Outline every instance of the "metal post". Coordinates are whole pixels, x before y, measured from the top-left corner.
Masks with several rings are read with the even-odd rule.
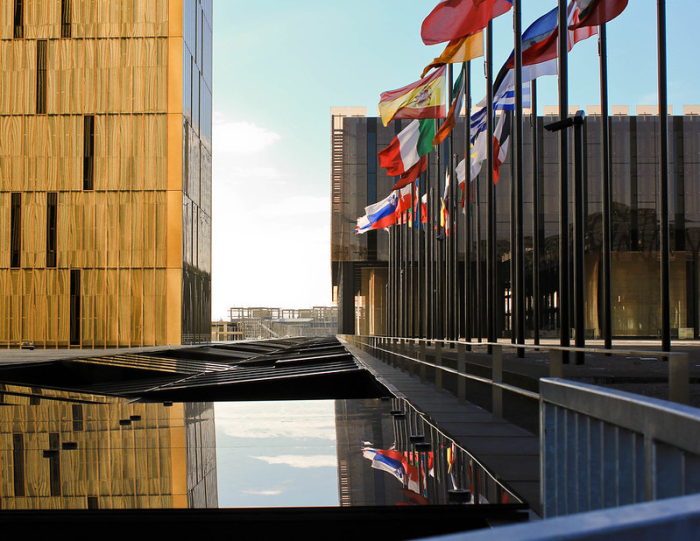
[[[494,345],[492,348],[492,382],[495,384],[503,384],[503,369],[502,346],[498,345]],[[494,418],[499,419],[503,418],[503,389],[493,384],[492,389],[492,411]]]
[[[559,161],[560,195],[559,250],[559,283],[558,302],[560,325],[560,345],[567,348],[570,344],[570,321],[569,312],[570,308],[569,285],[569,205],[568,172],[568,133],[562,129],[559,133],[560,150]],[[567,39],[559,39],[559,113],[560,121],[564,121],[568,116],[568,94]],[[568,36],[567,11],[567,0],[558,0],[558,20],[559,36]],[[564,362],[568,362],[568,353],[564,352]]]
[[[575,316],[575,344],[577,348],[585,348],[585,305],[584,284],[585,280],[584,249],[584,194],[583,164],[584,157],[583,138],[584,111],[577,111],[574,120],[574,163],[575,167],[574,188],[574,288],[575,296],[574,300]],[[584,364],[584,352],[576,352],[575,361],[577,365]]]
[[[442,351],[443,341],[439,340],[435,342],[435,361],[434,363],[436,367],[435,370],[435,389],[439,391],[443,390],[442,381],[442,370],[438,367],[442,367]]]
[[[512,285],[511,296],[511,310],[515,310],[515,332],[517,344],[524,344],[525,321],[524,258],[523,215],[524,210],[523,187],[523,107],[522,84],[522,41],[521,0],[514,0],[514,31],[515,45],[514,49],[515,67],[515,118],[513,156],[514,160],[515,200],[515,271],[515,281],[511,280]],[[524,357],[525,348],[517,348],[517,357]]]
[[[666,24],[666,15],[665,0],[657,0],[658,72],[659,134],[660,176],[661,234],[660,243],[661,306],[662,314],[662,351],[671,351],[670,322],[670,238],[669,205],[668,154],[668,134],[667,81]]]
[[[460,374],[464,374],[466,371],[466,344],[462,343],[458,343],[458,360],[457,369]],[[466,402],[466,378],[459,376],[458,379],[458,399],[460,403]]]
[[[606,349],[612,349],[612,304],[611,281],[611,184],[609,130],[607,60],[607,53],[606,24],[599,26],[601,98],[601,108],[602,114],[601,119],[602,177],[602,257],[601,274],[603,293],[603,313],[602,332]]]
[[[688,353],[676,353],[668,356],[669,384],[669,400],[681,404],[689,405],[690,401]]]

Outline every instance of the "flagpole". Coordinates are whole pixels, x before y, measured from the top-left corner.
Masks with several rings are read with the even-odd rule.
[[[493,135],[494,131],[493,119],[493,24],[490,20],[487,26],[486,67],[487,124],[487,161],[488,167],[487,180],[488,200],[487,245],[487,279],[488,283],[487,290],[487,314],[488,322],[487,329],[489,342],[495,342],[497,334],[496,328],[497,324],[496,308],[497,302],[496,296],[497,282],[495,213],[496,207],[494,177]],[[489,354],[491,351],[491,346],[489,346]]]
[[[464,63],[465,75],[465,171],[465,193],[464,197],[465,221],[465,256],[464,289],[465,294],[464,301],[464,333],[466,342],[469,343],[473,335],[471,327],[472,318],[471,313],[472,308],[471,265],[471,217],[470,213],[471,207],[471,188],[470,145],[471,131],[470,127],[471,105],[471,62]],[[471,347],[467,345],[467,351]]]
[[[515,169],[514,179],[516,216],[515,274],[515,288],[511,291],[514,299],[517,344],[524,344],[524,320],[525,316],[524,303],[525,296],[524,287],[524,250],[523,227],[523,114],[522,79],[522,33],[521,0],[514,0],[513,4],[514,14],[514,28],[515,84],[515,143],[513,147],[513,154]],[[524,357],[524,349],[518,348],[517,357]]]
[[[540,313],[541,309],[540,292],[540,253],[541,249],[540,240],[540,196],[539,173],[539,139],[537,105],[537,87],[536,80],[532,79],[531,84],[532,159],[532,193],[533,203],[532,210],[533,214],[532,218],[533,226],[533,247],[532,264],[533,286],[532,321],[534,340],[534,344],[539,346],[540,340],[539,332],[540,330]]]
[[[570,347],[570,306],[569,283],[569,215],[568,162],[568,130],[559,130],[560,149],[559,164],[560,190],[559,257],[559,285],[558,300],[560,331],[560,346],[565,347]],[[567,12],[567,0],[558,0],[558,30],[559,34],[558,45],[559,71],[559,111],[560,121],[564,121],[568,116],[568,73],[567,50],[568,41]],[[563,353],[563,362],[568,363],[568,352]]]
[[[430,158],[428,154],[428,164],[426,172],[426,194],[427,198],[426,207],[426,229],[424,232],[426,253],[425,251],[426,291],[426,308],[427,316],[426,320],[427,338],[430,339],[434,338],[435,317],[434,310],[434,292],[432,284],[433,270],[433,241],[431,232],[433,212],[431,207],[432,203],[432,180]]]
[[[671,351],[670,322],[670,238],[669,205],[668,154],[668,131],[667,80],[666,22],[666,11],[665,0],[657,0],[658,76],[659,132],[660,178],[661,230],[660,249],[661,253],[660,262],[661,289],[662,331],[662,351]]]
[[[448,200],[444,202],[446,215],[444,231],[445,259],[445,272],[446,276],[445,285],[445,317],[446,315],[445,334],[450,341],[454,339],[453,329],[454,313],[454,309],[453,302],[455,298],[453,286],[453,260],[452,241],[451,237],[454,231],[449,231],[452,218],[450,210],[452,199],[451,195],[452,181],[452,162],[453,137],[454,129],[450,133],[446,147],[445,172],[450,175],[450,183],[449,188],[446,184],[445,189]],[[448,63],[448,95],[452,98],[454,82],[453,63]],[[448,237],[448,230],[450,234]]]
[[[417,180],[418,184],[418,235],[418,276],[417,280],[419,285],[418,290],[419,297],[418,300],[419,308],[418,312],[420,316],[418,324],[418,333],[419,338],[427,338],[427,315],[425,297],[427,289],[425,286],[424,276],[425,268],[425,241],[423,227],[422,195],[425,189],[425,173],[422,173]]]
[[[602,260],[603,316],[602,332],[606,349],[612,349],[611,268],[611,186],[609,129],[607,57],[607,45],[606,24],[601,24],[599,28],[599,45],[601,92],[601,112],[602,174]]]

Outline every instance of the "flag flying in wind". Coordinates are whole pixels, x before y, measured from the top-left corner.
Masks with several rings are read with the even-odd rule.
[[[493,172],[494,184],[498,183],[499,177],[499,168],[506,159],[508,150],[511,127],[511,113],[507,112],[504,112],[499,120],[499,123],[494,131],[493,154]]]
[[[465,93],[465,85],[463,84],[465,77],[465,67],[463,67],[457,80],[454,85],[452,96],[452,104],[448,113],[447,118],[435,135],[432,143],[434,147],[442,143],[452,130],[456,124],[457,119],[461,111]]]
[[[410,221],[410,217],[409,214],[412,209],[412,195],[413,185],[409,184],[397,191],[399,195],[397,206],[395,211],[397,218],[397,223],[404,224]]]
[[[505,161],[509,144],[509,140],[511,129],[511,112],[505,111],[498,117],[498,122],[494,130],[493,139],[493,161],[494,183],[498,183],[500,165]],[[475,178],[481,170],[482,164],[487,158],[487,132],[485,126],[478,133],[473,142],[470,159],[471,179]],[[458,182],[463,182],[466,174],[463,163],[461,161],[457,168]]]
[[[522,62],[523,66],[536,64],[558,58],[558,8],[555,8],[533,23],[530,28],[534,27],[531,35],[523,36],[524,41],[522,55]],[[585,27],[567,31],[569,52],[574,44],[597,34],[597,27]],[[579,9],[573,0],[569,4],[567,10],[567,21],[570,28],[579,22]],[[511,57],[507,63],[507,69],[513,69],[515,60]],[[525,48],[528,43],[532,44]]]
[[[421,36],[425,45],[433,45],[449,41],[473,34],[485,28],[490,20],[507,12],[512,6],[512,0],[442,0],[424,20],[421,29]]]
[[[431,69],[439,67],[449,63],[456,63],[465,62],[484,56],[484,48],[483,31],[478,33],[460,38],[450,41],[441,55],[433,60],[424,70],[421,77],[424,77]]]
[[[355,234],[361,234],[370,230],[387,228],[395,223],[396,219],[395,211],[398,204],[398,197],[396,193],[392,191],[387,198],[365,208],[365,216],[358,218]]]
[[[415,181],[420,175],[426,171],[427,167],[427,156],[422,156],[420,160],[405,173],[400,178],[397,182],[392,188],[392,190],[397,190]]]
[[[419,161],[421,157],[429,153],[433,147],[433,139],[435,135],[435,121],[431,119],[414,120],[393,139],[389,146],[382,150],[378,154],[380,167],[386,168],[389,176],[402,176]]]
[[[619,15],[627,6],[629,0],[574,0],[580,10],[579,17],[579,22],[569,26],[569,30],[573,30],[584,27],[597,26],[606,23]]]
[[[445,95],[446,91],[445,72],[447,67],[443,66],[428,76],[404,87],[391,91],[383,92],[380,97],[379,110],[383,125],[387,126],[392,119],[413,119],[444,118],[446,113]]]

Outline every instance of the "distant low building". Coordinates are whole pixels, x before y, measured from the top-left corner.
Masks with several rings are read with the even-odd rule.
[[[338,314],[336,306],[319,306],[306,309],[283,309],[271,307],[234,307],[230,309],[230,320],[227,324],[230,336],[236,336],[231,340],[244,340],[271,338],[280,338],[294,336],[331,336],[337,334]],[[212,327],[212,340],[214,335],[214,326],[225,322],[213,322]]]

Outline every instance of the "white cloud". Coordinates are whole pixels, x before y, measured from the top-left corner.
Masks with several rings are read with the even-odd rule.
[[[220,114],[215,114],[215,120],[213,126],[213,154],[242,154],[247,155],[263,151],[281,139],[280,134],[249,122],[232,122],[227,120]]]
[[[281,455],[279,456],[263,456],[251,457],[265,462],[272,465],[284,465],[296,468],[337,467],[337,459],[335,455],[320,455],[310,456],[288,455]]]
[[[317,438],[325,440],[335,441],[335,424],[334,401],[317,401],[216,403],[216,409],[217,429],[223,430],[228,436],[240,438],[254,438],[258,439],[283,437],[290,438]]]
[[[241,491],[245,494],[261,496],[276,496],[280,495],[284,492],[283,491],[278,489],[279,490],[249,490]]]

